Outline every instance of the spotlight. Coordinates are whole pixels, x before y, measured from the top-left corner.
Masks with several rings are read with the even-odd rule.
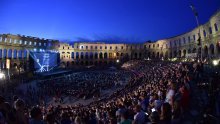
[[[5,76],[5,74],[1,72],[0,73],[0,79],[3,79]]]
[[[216,66],[220,63],[219,62],[218,60],[213,60],[213,62],[212,62],[214,66]]]
[[[115,61],[118,63],[121,61],[118,59]]]

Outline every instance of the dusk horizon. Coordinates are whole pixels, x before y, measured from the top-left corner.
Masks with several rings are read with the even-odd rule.
[[[217,0],[199,2],[195,1],[188,2],[171,0],[167,1],[144,1],[140,0],[136,2],[128,1],[101,1],[97,0],[92,2],[91,1],[75,2],[69,0],[63,1],[53,1],[48,0],[44,1],[37,1],[17,0],[13,1],[7,0],[1,0],[0,2],[3,6],[0,10],[1,11],[0,16],[1,23],[0,24],[0,34],[18,34],[49,39],[55,39],[64,42],[89,41],[87,42],[101,41],[109,43],[142,43],[149,40],[154,41],[179,35],[192,30],[197,27],[194,15],[190,7],[192,3],[198,12],[200,24],[203,24],[207,22],[213,14],[219,10],[220,2]]]

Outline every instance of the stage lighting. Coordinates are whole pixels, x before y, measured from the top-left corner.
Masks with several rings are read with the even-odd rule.
[[[118,63],[121,61],[118,59],[115,61]]]
[[[219,62],[218,60],[213,60],[213,62],[212,62],[214,66],[216,66],[220,63]]]
[[[0,73],[0,79],[3,79],[5,76],[5,74],[1,72]]]

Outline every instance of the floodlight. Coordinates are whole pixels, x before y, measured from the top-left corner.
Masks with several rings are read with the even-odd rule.
[[[3,79],[5,76],[5,74],[1,72],[0,73],[0,79]]]
[[[212,62],[214,66],[216,66],[220,63],[219,62],[218,60],[213,60],[213,62]]]

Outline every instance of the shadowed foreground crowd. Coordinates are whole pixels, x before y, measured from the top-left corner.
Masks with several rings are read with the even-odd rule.
[[[72,124],[142,124],[178,124],[187,122],[188,116],[192,109],[192,105],[196,104],[194,100],[197,87],[196,84],[201,77],[202,65],[197,64],[193,68],[193,66],[180,63],[151,62],[143,61],[131,61],[125,64],[127,65],[125,69],[133,73],[132,77],[124,88],[117,91],[107,98],[94,102],[86,106],[79,105],[65,106],[60,105],[56,106],[49,105],[45,106],[38,105],[40,106],[27,107],[25,101],[17,96],[13,96],[13,103],[11,104],[5,101],[4,97],[0,97],[0,124]],[[193,123],[191,119],[189,122]]]

